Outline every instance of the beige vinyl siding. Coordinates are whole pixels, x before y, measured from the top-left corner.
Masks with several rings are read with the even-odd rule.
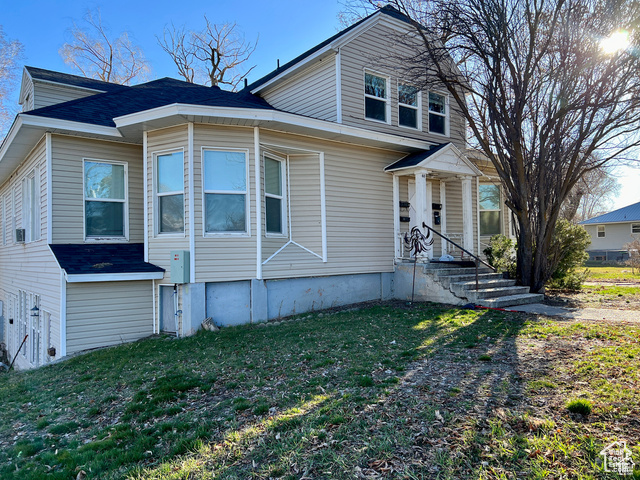
[[[148,133],[147,154],[147,181],[148,193],[147,198],[149,215],[148,220],[149,262],[165,269],[165,277],[160,283],[170,281],[170,250],[189,250],[189,224],[188,217],[189,211],[188,154],[188,129],[187,124],[154,131]],[[184,197],[185,229],[184,234],[168,235],[164,234],[156,234],[157,212],[154,175],[156,175],[155,154],[176,152],[177,151],[184,151]]]
[[[635,239],[640,238],[640,235],[631,233],[631,224],[635,224],[640,223],[640,221],[620,223],[609,223],[584,225],[584,227],[591,237],[591,245],[586,249],[592,251],[597,250],[625,250],[625,244],[632,242]],[[598,225],[604,226],[605,233],[605,237],[597,237]]]
[[[142,338],[153,334],[153,301],[151,281],[128,281],[124,282],[67,283],[67,353],[71,354],[87,349],[120,344]]]
[[[196,282],[226,281],[256,278],[256,224],[254,132],[253,128],[231,127],[219,127],[204,125],[194,125],[194,164],[195,214]],[[203,218],[204,214],[202,176],[203,166],[202,149],[207,147],[218,149],[240,149],[247,154],[247,165],[249,180],[247,186],[249,198],[249,225],[251,236],[245,235],[203,234]]]
[[[52,135],[53,231],[53,243],[81,243],[85,241],[84,228],[83,160],[88,159],[123,162],[127,162],[128,168],[129,243],[143,243],[143,211],[142,150],[141,146],[59,135]]]
[[[272,88],[268,88],[261,92],[261,96],[274,107],[284,111],[329,121],[337,122],[336,81],[335,56],[331,55],[308,67],[291,79],[281,83]]]
[[[289,246],[265,265],[263,271],[265,279],[278,278],[360,273],[392,272],[394,268],[393,231],[392,175],[384,172],[384,167],[402,156],[398,153],[299,136],[282,134],[261,128],[261,142],[324,153],[325,169],[328,263],[293,245]],[[307,214],[313,219],[316,209],[312,199]],[[302,207],[296,217],[302,219],[306,214]]]
[[[39,82],[36,79],[33,91],[33,109],[40,108],[90,96],[101,93],[101,92],[57,85]]]
[[[40,310],[51,315],[49,328],[50,334],[49,346],[54,346],[59,354],[60,350],[59,320],[60,316],[60,271],[47,243],[47,223],[46,144],[44,136],[29,154],[24,161],[0,188],[0,198],[7,202],[6,217],[1,219],[6,223],[6,246],[0,240],[0,299],[4,301],[5,327],[5,335],[16,339],[18,324],[16,317],[12,326],[8,324],[8,319],[14,317],[14,312],[8,312],[10,296],[17,297],[19,289],[40,296]],[[22,194],[22,181],[33,172],[36,167],[39,171],[38,183],[40,198],[40,240],[19,244],[15,242],[14,228],[24,228],[22,214],[23,207]],[[20,368],[27,368],[31,366],[20,354],[17,361]],[[9,341],[8,346],[17,348],[16,342]]]
[[[464,121],[453,107],[453,101],[449,102],[450,113],[449,118],[450,135],[446,136],[428,133],[428,92],[422,92],[422,131],[398,126],[398,82],[403,78],[398,78],[397,69],[388,66],[389,59],[400,52],[411,53],[406,47],[397,44],[396,40],[397,32],[393,30],[382,21],[352,40],[341,48],[342,121],[345,124],[385,133],[407,136],[437,143],[453,142],[463,152],[465,147],[465,134]],[[389,78],[388,85],[390,104],[390,124],[365,119],[364,98],[364,69],[372,73]]]

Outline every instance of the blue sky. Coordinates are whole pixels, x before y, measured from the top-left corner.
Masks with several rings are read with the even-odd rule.
[[[284,63],[336,33],[340,26],[337,16],[342,7],[338,0],[311,1],[305,0],[208,0],[184,0],[180,2],[164,0],[147,1],[127,0],[111,0],[107,2],[75,0],[22,0],[18,2],[0,0],[0,22],[8,38],[21,40],[25,48],[24,64],[54,70],[73,73],[64,63],[58,53],[59,47],[69,39],[69,29],[75,21],[80,23],[87,9],[100,8],[104,24],[116,35],[123,31],[128,31],[136,43],[141,46],[152,67],[152,78],[179,77],[171,60],[157,44],[155,36],[162,33],[164,26],[172,22],[177,26],[185,25],[189,30],[202,28],[204,13],[213,23],[236,22],[249,41],[259,37],[257,48],[250,60],[256,67],[249,76],[250,83],[275,69],[277,59]],[[622,168],[617,171],[622,190],[613,207],[618,208],[640,201],[640,190],[637,186],[640,179],[640,168]],[[16,88],[13,103],[17,104],[18,92]]]

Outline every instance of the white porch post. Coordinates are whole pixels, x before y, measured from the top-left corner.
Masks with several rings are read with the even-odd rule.
[[[425,211],[425,222],[428,227],[433,228],[433,211],[432,207],[433,199],[433,187],[432,182],[426,181],[426,188]],[[433,259],[433,247],[429,246],[427,249],[426,254],[429,259]],[[436,235],[426,229],[425,234],[429,236],[432,240]]]
[[[400,219],[399,204],[400,200],[399,185],[399,176],[394,173],[393,176],[393,211],[394,233],[394,246],[395,258],[399,259],[401,255],[400,248]]]
[[[440,183],[440,195],[441,211],[440,209],[441,217],[441,230],[442,234],[446,236],[447,232],[446,215],[446,182],[441,180]],[[442,240],[441,245],[441,255],[446,255],[448,252],[448,246],[446,241]]]
[[[472,183],[472,177],[464,176],[462,179],[462,197],[463,231],[463,247],[470,252],[473,252],[473,208]]]
[[[427,185],[426,178],[429,172],[425,170],[418,170],[415,174],[415,198],[416,224],[421,231],[426,234],[425,229],[422,227],[423,223],[429,224],[431,220],[427,218]],[[431,253],[427,251],[427,258],[431,258]],[[431,197],[431,189],[429,189],[429,197]],[[431,210],[431,205],[429,202],[429,210]]]

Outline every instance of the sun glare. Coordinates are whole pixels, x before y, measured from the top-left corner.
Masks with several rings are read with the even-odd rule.
[[[607,54],[613,54],[619,51],[626,49],[630,44],[629,33],[625,31],[618,31],[613,33],[607,38],[601,40],[600,45],[603,51]]]

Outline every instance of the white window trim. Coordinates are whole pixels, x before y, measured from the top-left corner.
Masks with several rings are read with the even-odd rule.
[[[630,226],[632,236],[633,235],[635,235],[640,234],[640,223],[632,223]],[[635,225],[638,229],[638,230],[634,232],[634,227]]]
[[[202,183],[202,195],[201,202],[203,238],[230,237],[251,237],[251,231],[250,192],[249,149],[228,148],[208,146],[201,146],[200,164]],[[205,151],[240,152],[245,154],[245,185],[246,189],[244,193],[236,191],[208,190],[205,189]],[[246,232],[206,232],[206,194],[245,194],[245,218]]]
[[[85,243],[90,243],[99,242],[103,243],[129,241],[129,213],[128,182],[128,163],[119,161],[91,158],[85,157],[83,160],[83,183],[82,187],[83,197],[83,237]],[[106,236],[102,237],[94,236],[88,237],[86,230],[86,203],[85,166],[86,162],[104,163],[114,165],[120,165],[124,166],[124,201],[117,199],[90,199],[89,201],[111,202],[118,203],[124,203],[123,222],[123,236]]]
[[[482,212],[499,212],[499,229],[500,231],[496,234],[484,234],[480,233],[481,227],[480,221],[478,223],[478,236],[486,237],[501,234],[503,234],[503,211],[502,207],[503,201],[503,192],[501,186],[493,183],[479,183],[478,188],[478,220],[480,220],[481,215]],[[487,185],[497,187],[499,192],[500,197],[497,209],[484,209],[481,207],[480,196],[480,187]]]
[[[288,188],[288,159],[272,153],[270,152],[264,152],[262,155],[262,160],[263,172],[266,172],[265,163],[265,158],[268,157],[273,160],[277,161],[281,163],[281,189],[282,195],[267,194],[266,189],[266,180],[263,189],[265,199],[264,204],[265,219],[264,226],[265,237],[285,238],[289,238],[288,217],[288,198],[287,194]],[[282,232],[267,232],[266,219],[266,197],[272,198],[281,199],[281,224]]]
[[[418,89],[417,94],[417,106],[406,104],[400,102],[400,94],[399,90],[401,85],[408,86],[413,86],[408,83],[403,82],[398,80],[397,84],[398,102],[398,127],[414,131],[422,131],[422,119],[423,115],[422,108],[422,91]],[[400,107],[403,107],[411,109],[416,110],[417,126],[413,127],[405,125],[400,124]]]
[[[382,124],[391,125],[391,77],[388,75],[379,73],[369,69],[363,69],[362,77],[363,81],[362,86],[363,99],[370,98],[385,102],[385,114],[386,120],[384,121],[379,120],[367,117],[366,114],[366,102],[363,100],[363,118],[368,121]],[[387,97],[383,98],[372,95],[366,94],[366,78],[365,76],[367,73],[386,79],[386,87]]]
[[[21,182],[22,206],[21,212],[22,222],[22,227],[25,231],[25,243],[31,243],[41,240],[41,210],[40,185],[39,180],[40,178],[39,169],[35,168],[24,177]]]
[[[432,90],[431,93],[443,96],[445,101],[445,113],[433,112],[430,110],[429,106],[428,91],[427,94],[427,110],[426,108],[428,124],[428,133],[442,137],[450,137],[450,107],[449,94],[443,92]],[[435,115],[442,116],[445,118],[445,133],[433,132],[430,127],[429,116],[432,112]]]
[[[152,180],[153,202],[153,227],[152,225],[154,238],[161,237],[167,237],[186,238],[186,212],[184,207],[185,193],[185,178],[184,169],[185,149],[183,148],[177,148],[155,151],[152,154]],[[183,167],[182,171],[183,175],[183,187],[182,191],[170,192],[164,192],[158,195],[157,188],[157,182],[158,170],[157,161],[159,156],[175,153],[181,151],[183,158]],[[183,232],[159,232],[160,224],[159,215],[160,213],[158,196],[178,195],[183,194]]]
[[[596,238],[606,238],[606,230],[605,225],[597,225],[596,228]],[[602,235],[600,235],[600,227],[602,227]]]
[[[2,199],[2,246],[6,246],[7,225],[8,221],[7,214],[7,210],[8,196],[3,196]]]

